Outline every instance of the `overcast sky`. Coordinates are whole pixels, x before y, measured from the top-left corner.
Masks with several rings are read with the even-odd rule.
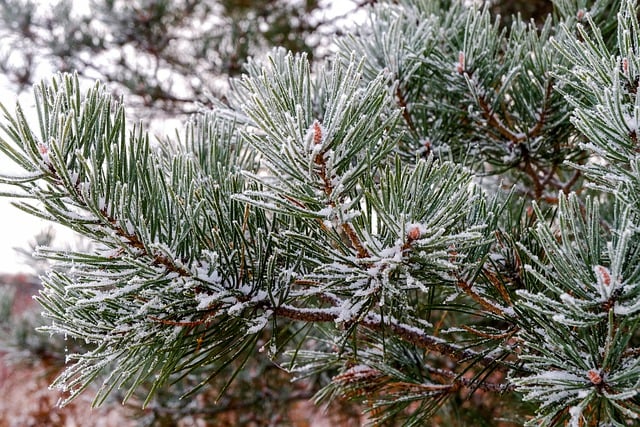
[[[12,247],[18,246],[22,247],[26,246],[31,238],[42,229],[46,228],[48,224],[17,209],[10,204],[10,199],[0,197],[0,272],[16,272],[28,270],[22,262],[22,258],[17,256]],[[15,104],[16,96],[14,92],[9,89],[6,80],[0,75],[0,101],[12,112]],[[0,154],[0,169],[4,173],[14,171],[19,172],[19,168]],[[20,103],[26,107],[34,105],[30,95],[26,94],[20,97]],[[6,191],[11,189],[8,187],[2,187]]]

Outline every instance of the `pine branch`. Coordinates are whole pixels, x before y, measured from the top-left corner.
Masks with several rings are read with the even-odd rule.
[[[484,9],[466,7],[460,2],[404,2],[373,4],[370,21],[357,33],[341,40],[336,59],[314,70],[306,56],[275,49],[264,61],[253,60],[212,113],[198,115],[187,125],[184,138],[161,140],[155,147],[139,128],[127,136],[123,109],[100,84],[83,94],[76,79],[63,75],[35,89],[40,134],[34,132],[20,108],[14,118],[3,108],[1,151],[26,172],[0,178],[20,192],[24,211],[65,224],[95,242],[94,249],[71,251],[38,249],[39,254],[59,264],[45,278],[40,300],[50,324],[44,330],[85,340],[93,346],[69,357],[71,364],[53,385],[69,389],[72,399],[106,373],[95,402],[102,402],[113,388],[125,387],[124,399],[149,383],[147,400],[174,377],[201,374],[223,380],[220,389],[234,391],[232,383],[262,347],[276,363],[314,383],[317,399],[354,399],[370,409],[372,423],[426,425],[434,415],[453,423],[443,405],[454,396],[491,392],[490,413],[516,417],[525,425],[634,423],[640,412],[638,332],[640,321],[640,162],[637,132],[640,122],[638,22],[637,1],[600,0],[587,12],[568,0],[557,0],[558,16],[537,27],[515,18],[507,30]],[[166,34],[158,34],[159,45],[143,47],[151,56],[167,45]],[[512,409],[498,406],[508,398]]]
[[[434,351],[456,362],[476,360],[486,367],[493,367],[499,363],[499,359],[484,356],[472,350],[462,348],[439,338],[427,334],[409,325],[400,323],[391,319],[383,319],[377,315],[370,314],[356,323],[375,332],[390,331],[398,338],[426,350]],[[307,309],[286,305],[272,308],[275,315],[294,320],[309,322],[321,322],[336,323],[340,317],[337,307],[331,308],[315,308]],[[353,324],[345,324],[346,329],[352,328]],[[499,365],[496,369],[503,369]]]

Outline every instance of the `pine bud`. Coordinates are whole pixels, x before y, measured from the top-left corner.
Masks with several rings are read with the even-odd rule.
[[[458,73],[459,74],[463,74],[465,70],[465,56],[464,52],[460,51],[459,54],[458,62],[456,66],[456,70]]]
[[[421,237],[422,233],[421,228],[417,226],[413,226],[415,227],[410,228],[407,233],[407,240],[411,242],[417,240]]]
[[[458,253],[454,244],[451,244],[448,249],[449,259],[449,263],[450,261],[453,265],[454,264],[457,262],[458,257]]]
[[[599,265],[598,265],[594,267],[594,272],[595,272],[598,283],[607,287],[611,287],[611,276],[609,271],[606,267]]]
[[[313,124],[313,143],[316,145],[320,144],[322,140],[322,131],[320,123],[316,120]]]
[[[48,151],[48,149],[45,144],[39,143],[38,145],[38,149],[41,154],[43,155],[47,153]]]
[[[587,376],[588,378],[592,384],[597,386],[601,384],[602,382],[602,378],[599,372],[594,369],[592,369],[587,372]]]

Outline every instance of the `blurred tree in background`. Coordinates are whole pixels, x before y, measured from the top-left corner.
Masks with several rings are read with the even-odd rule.
[[[492,14],[501,16],[506,18],[507,22],[511,22],[511,17],[515,15],[520,14],[523,20],[527,21],[532,19],[538,23],[543,22],[546,17],[553,12],[553,1],[549,0],[494,0],[490,2],[491,6],[490,6]]]
[[[223,98],[229,77],[239,75],[248,57],[259,56],[273,46],[282,46],[293,52],[306,52],[310,58],[326,55],[328,42],[343,30],[335,23],[374,0],[337,0],[344,5],[350,4],[345,15],[327,16],[332,1],[304,0],[96,0],[87,3],[68,0],[44,2],[36,0],[0,0],[0,70],[19,91],[26,89],[52,71],[74,71],[85,77],[111,83],[115,93],[124,96],[128,105],[144,107],[145,113],[157,116],[171,116],[195,111],[199,105],[209,105],[214,98]],[[510,16],[520,13],[525,20],[532,19],[541,22],[552,10],[552,2],[548,0],[494,0],[489,2],[491,13],[502,15],[505,23],[511,22]]]
[[[127,103],[145,107],[145,111],[166,115],[193,112],[198,104],[207,105],[211,99],[222,95],[229,76],[238,75],[249,56],[259,56],[274,46],[282,46],[294,52],[306,52],[311,58],[336,28],[325,14],[328,4],[313,0],[292,1],[284,0],[100,0],[88,2],[62,0],[47,2],[32,0],[0,0],[0,37],[3,41],[0,51],[0,69],[19,90],[27,88],[51,70],[77,72],[82,76],[111,83],[115,91],[125,96]]]

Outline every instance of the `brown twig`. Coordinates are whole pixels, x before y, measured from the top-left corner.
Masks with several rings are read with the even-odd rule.
[[[502,282],[496,274],[488,269],[484,267],[483,272],[485,276],[493,286],[497,290],[504,301],[511,306],[512,302],[508,291]]]
[[[460,347],[454,344],[449,343],[442,339],[427,334],[412,326],[388,319],[384,321],[378,315],[370,314],[359,320],[358,324],[372,331],[379,331],[390,330],[397,338],[423,349],[436,352],[456,362],[477,360],[485,367],[491,366],[500,369],[507,369],[500,365],[498,360],[490,356],[482,355],[472,350]],[[272,308],[274,315],[294,320],[309,322],[335,322],[339,317],[339,312],[334,308],[300,308],[288,305],[283,305],[278,307]]]
[[[513,336],[519,329],[514,327],[510,329],[505,332],[497,334],[492,334],[480,331],[467,325],[461,325],[462,328],[471,333],[477,336],[488,339],[495,340],[505,340]]]
[[[537,121],[534,126],[526,132],[528,138],[533,138],[540,135],[546,122],[546,118],[548,114],[548,104],[553,92],[553,80],[549,79],[547,82],[545,89],[545,93],[543,98],[541,111]]]
[[[562,189],[563,193],[568,194],[570,191],[572,186],[575,185],[581,176],[581,172],[580,170],[576,170],[573,175],[562,187]]]
[[[532,181],[534,188],[534,196],[537,201],[543,196],[544,190],[544,186],[537,171],[534,169],[529,152],[525,145],[521,145],[522,156],[523,160],[520,169],[528,175]]]
[[[514,144],[517,144],[525,140],[526,138],[525,134],[517,134],[513,132],[497,117],[495,113],[492,109],[488,104],[487,100],[484,97],[480,96],[477,99],[478,105],[480,106],[484,118],[487,122],[490,125],[499,132],[500,136],[501,135]]]
[[[411,131],[415,134],[417,134],[417,130],[415,125],[411,117],[405,97],[399,85],[398,85],[395,93],[398,105],[401,109],[401,113],[404,120],[407,125]]]
[[[498,315],[503,317],[504,313],[503,310],[493,304],[484,298],[474,290],[472,285],[462,278],[458,278],[458,286],[469,296],[475,301],[480,304],[483,308],[490,312]]]
[[[478,382],[467,378],[461,377],[455,372],[448,370],[435,368],[428,366],[423,367],[430,373],[435,376],[439,376],[452,381],[460,385],[461,387],[469,389],[480,389],[493,392],[501,393],[514,390],[516,385],[512,384],[501,384],[485,381]]]
[[[327,164],[324,154],[322,151],[314,156],[314,163],[319,167],[318,174],[323,183],[323,191],[328,198],[331,198],[334,190],[332,182],[327,170]],[[366,258],[370,257],[369,251],[365,248],[357,234],[350,223],[344,223],[340,224],[340,227],[347,237],[352,245],[357,251],[358,258]],[[314,130],[313,141],[315,145],[321,144],[322,138],[322,130],[319,122],[317,120],[313,125]],[[335,201],[329,199],[328,204],[332,209],[336,207]]]

